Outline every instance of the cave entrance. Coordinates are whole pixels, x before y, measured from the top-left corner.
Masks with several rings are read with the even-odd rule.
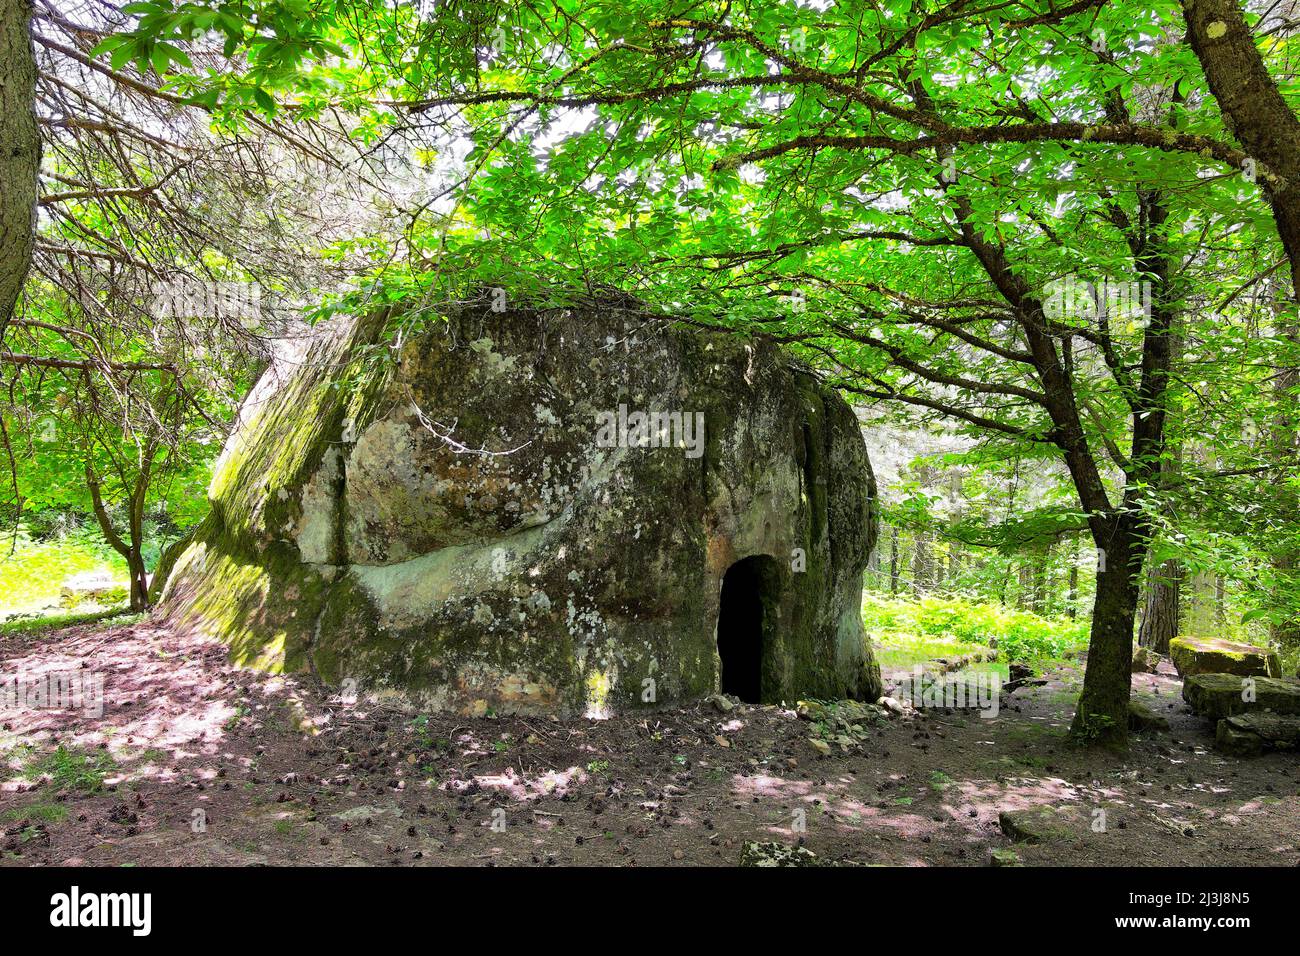
[[[717,642],[721,665],[721,691],[749,703],[763,703],[765,691],[772,692],[764,678],[779,601],[779,575],[775,560],[765,554],[741,559],[727,570],[722,584],[717,632]]]

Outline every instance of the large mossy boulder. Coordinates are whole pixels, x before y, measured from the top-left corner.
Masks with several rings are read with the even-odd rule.
[[[176,562],[165,591],[162,609],[179,626],[198,628],[229,643],[237,663],[315,673],[330,683],[353,681],[359,693],[392,692],[418,706],[466,712],[608,713],[701,697],[720,690],[758,702],[879,697],[881,681],[860,621],[861,576],[875,537],[874,480],[857,420],[845,401],[770,341],[688,331],[613,307],[554,311],[463,309],[389,346],[395,317],[380,315],[319,329],[271,365],[246,401],[210,486],[211,513]]]
[[[1282,677],[1280,661],[1277,653],[1264,648],[1219,638],[1177,637],[1170,641],[1170,657],[1179,675],[1185,678],[1197,674],[1232,674],[1240,676]]]
[[[1227,674],[1201,674],[1188,677],[1183,683],[1183,698],[1195,713],[1217,721],[1233,715],[1257,711],[1271,711],[1275,713],[1290,715],[1300,714],[1300,679],[1256,677]]]

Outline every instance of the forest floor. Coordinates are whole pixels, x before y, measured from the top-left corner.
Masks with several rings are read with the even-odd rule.
[[[802,844],[824,863],[989,866],[994,850],[1012,850],[1025,865],[1294,865],[1300,862],[1300,766],[1293,755],[1235,761],[1212,750],[1212,728],[1182,704],[1177,674],[1134,675],[1134,691],[1170,721],[1172,731],[1137,737],[1125,758],[1078,750],[1064,739],[1081,674],[1078,662],[1060,665],[1045,686],[1017,689],[992,719],[974,712],[925,710],[879,723],[852,752],[821,755],[810,742],[811,724],[782,707],[741,705],[723,714],[712,703],[604,721],[424,716],[342,702],[307,679],[287,679],[229,667],[223,646],[175,634],[147,619],[115,627],[100,624],[0,637],[0,680],[69,670],[104,675],[106,704],[102,717],[50,710],[0,713],[0,864],[7,865],[733,865],[747,840]],[[1000,812],[1050,809],[1035,842],[1013,842],[1000,831]]]

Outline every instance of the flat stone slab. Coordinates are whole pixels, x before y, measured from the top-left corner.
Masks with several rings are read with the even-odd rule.
[[[1048,806],[1030,809],[1014,810],[1004,810],[999,813],[999,827],[1003,834],[1015,842],[1030,843],[1036,844],[1069,837],[1071,833],[1068,817]]]
[[[1170,642],[1170,657],[1180,676],[1185,677],[1200,674],[1229,674],[1243,676],[1282,677],[1279,655],[1269,649],[1219,638],[1177,637]]]
[[[1295,716],[1261,712],[1253,712],[1229,717],[1219,721],[1216,730],[1216,746],[1220,751],[1234,756],[1245,757],[1257,756],[1268,751],[1294,749],[1300,745],[1300,716]]]
[[[1184,680],[1182,696],[1195,713],[1217,721],[1234,715],[1265,710],[1284,715],[1300,715],[1300,680],[1288,678],[1253,677],[1222,673],[1193,675]]]

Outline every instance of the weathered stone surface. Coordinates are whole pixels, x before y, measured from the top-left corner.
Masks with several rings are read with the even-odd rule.
[[[191,542],[191,535],[187,534],[167,545],[162,551],[157,568],[149,581],[148,590],[148,599],[151,606],[157,604],[165,588],[166,583],[177,561],[184,553]]]
[[[1218,638],[1177,637],[1170,641],[1170,657],[1180,676],[1186,677],[1198,674],[1232,674],[1242,676],[1258,676],[1281,677],[1281,668],[1278,655],[1268,649]]]
[[[1282,714],[1300,714],[1300,680],[1287,678],[1245,677],[1229,674],[1201,674],[1186,678],[1183,687],[1183,698],[1196,713],[1216,721],[1237,714],[1267,710]]]
[[[1157,673],[1159,664],[1162,659],[1160,654],[1145,646],[1135,645],[1133,650],[1131,670],[1132,673]]]
[[[1040,807],[1031,809],[1015,810],[1004,810],[999,813],[999,827],[1004,835],[1016,842],[1040,843],[1069,836],[1070,831],[1058,818],[1051,807]]]
[[[1225,754],[1241,758],[1247,758],[1261,755],[1264,751],[1264,741],[1259,735],[1249,732],[1239,730],[1229,724],[1227,719],[1219,721],[1216,728],[1216,749]]]
[[[1168,719],[1152,710],[1147,704],[1137,700],[1130,700],[1128,721],[1130,730],[1136,733],[1141,733],[1154,731],[1167,732],[1170,728]]]
[[[789,845],[773,841],[746,841],[743,846],[738,864],[743,867],[818,867],[821,863],[813,852],[804,847]]]
[[[1233,756],[1246,757],[1256,756],[1271,750],[1289,750],[1300,747],[1300,717],[1270,713],[1252,712],[1221,719],[1216,726],[1216,745],[1218,749]]]
[[[753,645],[760,701],[880,697],[881,682],[860,622],[861,577],[875,534],[874,481],[857,422],[848,404],[770,342],[677,330],[611,309],[496,313],[487,308],[461,311],[406,339],[395,362],[383,336],[385,315],[323,329],[269,369],[245,403],[209,490],[213,510],[178,560],[163,595],[164,614],[226,640],[239,663],[288,670],[312,669],[330,683],[353,679],[362,694],[392,690],[418,706],[462,711],[597,713],[661,705],[722,691],[717,633],[724,577],[743,560],[756,612]],[[673,427],[677,447],[601,446],[598,415],[677,411],[704,423],[702,439]]]

